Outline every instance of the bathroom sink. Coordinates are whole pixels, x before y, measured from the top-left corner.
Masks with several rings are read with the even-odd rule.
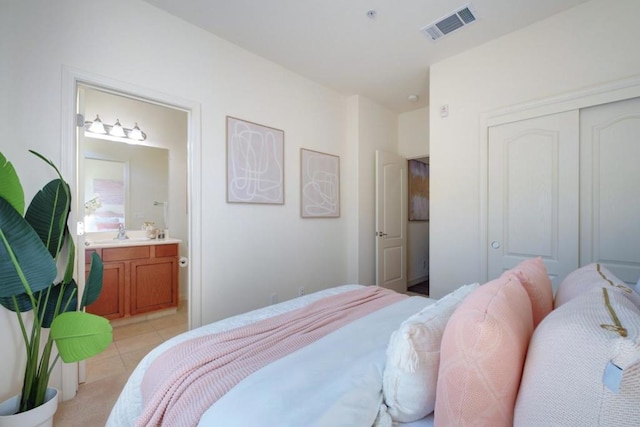
[[[150,241],[151,239],[147,237],[129,237],[131,238],[121,240],[112,238],[113,239],[90,240],[86,240],[85,243],[86,246],[96,245],[113,244],[122,244],[138,242]]]

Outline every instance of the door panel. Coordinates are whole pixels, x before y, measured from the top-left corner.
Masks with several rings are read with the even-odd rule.
[[[578,266],[578,141],[578,113],[574,111],[501,125],[489,128],[488,207],[488,267],[489,279],[493,279],[525,259],[538,256],[542,257],[554,287],[571,271]]]
[[[406,292],[407,288],[406,271],[406,232],[407,210],[407,163],[405,159],[390,153],[376,151],[376,285],[402,292]]]
[[[635,284],[640,276],[640,138],[640,98],[623,101],[584,109],[581,113],[581,162],[582,166],[581,183],[581,227],[580,264],[584,265],[593,262],[600,262],[626,283]]]

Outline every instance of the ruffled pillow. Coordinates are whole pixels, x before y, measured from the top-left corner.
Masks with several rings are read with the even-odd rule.
[[[475,283],[461,287],[410,317],[392,334],[387,350],[387,359],[383,377],[383,390],[387,413],[397,422],[411,422],[422,418],[433,411],[435,404],[436,387],[440,358],[440,346],[443,332],[450,316],[466,296],[480,286]]]

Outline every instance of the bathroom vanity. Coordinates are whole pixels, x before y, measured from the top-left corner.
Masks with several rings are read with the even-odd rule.
[[[120,241],[112,239],[104,241],[88,242],[85,251],[85,270],[88,275],[92,253],[97,253],[104,263],[103,286],[100,296],[94,303],[86,307],[87,312],[99,315],[111,320],[139,315],[165,309],[177,307],[179,298],[178,267],[178,251],[179,239],[133,239]]]

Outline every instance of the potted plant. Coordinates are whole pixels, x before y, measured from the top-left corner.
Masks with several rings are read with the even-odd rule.
[[[26,360],[21,394],[6,402],[13,409],[4,409],[5,414],[0,414],[0,427],[4,415],[15,413],[21,414],[41,407],[48,399],[57,401],[56,390],[51,388],[47,399],[47,392],[51,370],[60,357],[65,363],[76,362],[95,355],[106,349],[112,340],[112,329],[110,323],[104,318],[84,312],[83,308],[96,300],[101,292],[103,268],[100,258],[94,253],[84,291],[80,299],[77,283],[73,279],[75,260],[75,246],[67,225],[71,203],[70,188],[54,164],[40,154],[29,150],[52,168],[58,176],[36,193],[25,213],[25,198],[20,180],[12,164],[0,152],[0,305],[16,313],[26,352]],[[48,336],[42,330],[50,329]],[[53,351],[55,341],[57,353]]]

